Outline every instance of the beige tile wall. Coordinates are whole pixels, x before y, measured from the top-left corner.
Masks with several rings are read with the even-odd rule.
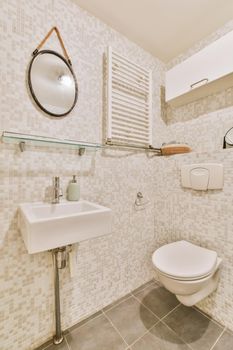
[[[233,289],[232,276],[233,262],[232,258],[233,248],[233,221],[232,217],[233,205],[233,150],[222,150],[223,137],[227,130],[233,126],[233,89],[228,89],[176,109],[168,109],[168,129],[174,140],[188,143],[194,149],[192,154],[173,157],[169,160],[162,158],[157,161],[162,164],[159,169],[166,167],[166,171],[162,170],[164,177],[160,176],[160,188],[163,188],[165,195],[159,205],[169,210],[169,222],[164,226],[165,233],[169,231],[168,238],[162,236],[162,243],[168,240],[186,239],[205,247],[216,250],[223,261],[221,280],[217,291],[201,302],[198,306],[228,327],[233,329],[233,300],[232,293]],[[224,164],[224,190],[217,191],[199,192],[180,188],[180,165],[199,162],[215,162]],[[170,63],[168,67],[178,63],[209,43],[220,37],[233,28],[233,20],[222,28]],[[163,214],[161,220],[159,217],[158,229],[161,233],[160,228],[165,219]]]
[[[220,283],[216,292],[197,305],[203,310],[225,325],[232,329],[232,322],[233,302],[232,293],[233,287],[232,283],[233,263],[232,259],[233,249],[233,240],[232,236],[233,228],[233,219],[232,215],[233,201],[232,192],[233,188],[233,174],[232,172],[233,160],[232,150],[221,151],[193,153],[189,155],[183,155],[175,156],[168,162],[161,158],[158,161],[161,169],[166,169],[160,179],[160,188],[155,195],[160,200],[155,202],[155,207],[159,209],[156,213],[155,222],[155,229],[158,233],[159,244],[164,244],[168,242],[184,239],[207,248],[215,250],[223,260]],[[180,167],[184,164],[200,163],[215,162],[224,164],[224,186],[223,190],[209,191],[195,191],[187,189],[183,189],[180,185]]]
[[[64,329],[123,295],[151,278],[153,274],[150,256],[157,245],[154,233],[154,220],[155,156],[147,156],[143,153],[107,150],[94,153],[88,153],[80,159],[76,152],[59,149],[31,147],[21,154],[15,146],[0,144],[0,239],[3,243],[0,249],[0,350],[26,350],[35,348],[52,336],[54,330],[53,307],[53,271],[50,253],[28,255],[17,227],[17,207],[20,202],[29,201],[49,200],[52,177],[58,174],[61,178],[64,191],[73,173],[79,173],[82,197],[103,204],[113,209],[112,234],[106,237],[83,243],[77,248],[77,267],[76,274],[71,280],[68,269],[61,273],[62,324]],[[160,145],[166,128],[160,117],[160,87],[163,83],[165,65],[105,25],[76,6],[75,1],[63,0],[22,1],[10,0],[0,2],[1,57],[0,74],[1,82],[0,105],[0,130],[6,130],[76,139],[93,142],[102,142],[103,109],[103,55],[109,43],[117,51],[153,71],[153,134],[156,146]],[[42,114],[31,102],[25,83],[26,69],[33,50],[53,25],[57,25],[61,32],[67,49],[71,57],[79,85],[79,95],[78,104],[67,118],[51,118]],[[133,204],[139,190],[150,200],[150,204],[145,211],[135,212]],[[54,36],[47,47],[60,49]]]
[[[3,241],[0,251],[0,350],[31,350],[52,336],[54,327],[53,310],[53,273],[50,253],[28,255],[17,227],[17,205],[23,201],[48,200],[52,176],[60,175],[64,192],[72,174],[79,172],[82,198],[96,201],[113,209],[113,222],[111,235],[80,244],[77,250],[77,268],[75,277],[71,279],[68,270],[62,271],[61,285],[62,313],[63,328],[67,328],[81,319],[153,277],[151,254],[157,246],[182,237],[216,250],[224,260],[221,283],[217,292],[200,304],[201,308],[214,316],[229,327],[233,328],[232,311],[232,250],[233,240],[231,236],[232,228],[231,212],[232,206],[232,175],[233,157],[231,151],[220,151],[223,132],[233,124],[231,96],[229,104],[216,104],[216,96],[211,97],[213,105],[209,111],[209,101],[171,111],[168,128],[160,117],[165,115],[160,110],[160,89],[164,82],[164,64],[76,6],[75,1],[68,0],[26,1],[9,0],[0,3],[1,59],[0,129],[101,142],[103,137],[103,54],[109,43],[116,50],[153,71],[153,132],[154,146],[160,146],[162,142],[174,139],[189,142],[197,153],[189,155],[166,158],[147,156],[143,153],[107,150],[87,154],[80,159],[75,151],[47,148],[29,148],[22,154],[13,146],[0,145],[0,237]],[[56,119],[45,116],[36,109],[29,98],[25,83],[25,74],[31,53],[52,25],[57,25],[61,32],[78,78],[80,94],[78,104],[68,118]],[[208,160],[222,162],[226,165],[224,190],[211,193],[197,193],[180,188],[179,164]],[[136,194],[140,190],[151,203],[145,211],[135,212],[133,205]],[[50,47],[59,50],[55,38],[50,41]],[[222,93],[220,99],[229,96]]]

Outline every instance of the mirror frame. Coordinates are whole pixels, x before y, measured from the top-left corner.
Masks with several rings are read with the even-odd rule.
[[[76,77],[73,70],[71,66],[64,57],[55,51],[51,50],[40,50],[42,51],[38,51],[35,55],[34,54],[30,62],[28,70],[28,76],[27,74],[29,88],[31,95],[36,104],[42,111],[51,116],[56,117],[63,117],[67,115],[72,111],[76,104],[78,99],[78,86]],[[60,58],[66,65],[70,71],[73,77],[75,85],[75,96],[73,104],[70,109],[66,112],[61,114],[56,114],[49,111],[42,105],[41,104],[37,98],[34,92],[32,83],[31,78],[31,73],[32,67],[34,60],[40,55],[48,53],[46,54],[52,54]]]
[[[231,144],[226,141],[227,134],[233,129],[233,127],[229,128],[231,129],[228,129],[224,136],[223,143],[223,149],[224,149],[228,148],[226,147],[229,146],[229,148],[233,146],[233,143]]]

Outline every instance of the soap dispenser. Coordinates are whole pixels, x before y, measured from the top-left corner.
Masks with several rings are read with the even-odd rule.
[[[77,182],[76,175],[73,175],[73,179],[71,181],[68,186],[67,193],[67,197],[69,201],[78,201],[80,198],[80,191],[79,184]]]

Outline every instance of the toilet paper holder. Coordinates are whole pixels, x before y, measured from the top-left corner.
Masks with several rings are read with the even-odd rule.
[[[138,192],[136,196],[135,203],[134,203],[137,209],[144,209],[145,206],[149,204],[149,200],[145,201],[143,196],[142,192]]]

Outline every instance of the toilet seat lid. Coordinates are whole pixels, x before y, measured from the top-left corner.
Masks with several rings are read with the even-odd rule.
[[[184,279],[193,279],[204,276],[210,274],[216,265],[217,261],[217,253],[211,250],[197,246],[193,244],[183,240],[165,245],[156,250],[153,255],[152,259],[155,267],[163,273],[177,278]]]

